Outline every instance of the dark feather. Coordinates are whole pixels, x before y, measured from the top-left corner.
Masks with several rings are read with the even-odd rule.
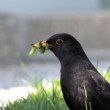
[[[110,110],[110,85],[100,74],[92,64],[89,60],[82,48],[82,47],[78,41],[70,35],[69,34],[61,33],[63,34],[58,34],[54,35],[47,40],[47,43],[54,45],[53,48],[50,49],[56,56],[59,60],[61,64],[61,86],[64,98],[70,110],[86,110],[86,105],[88,108],[88,110],[90,110],[90,105],[92,109],[93,110]],[[57,45],[55,42],[59,39],[63,39],[63,43],[61,45]],[[85,95],[86,91],[87,93],[87,98]]]

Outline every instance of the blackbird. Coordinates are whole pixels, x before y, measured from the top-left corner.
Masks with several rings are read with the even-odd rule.
[[[61,64],[61,79],[60,84],[61,82],[61,87],[64,99],[66,103],[70,110],[110,110],[110,85],[102,76],[96,69],[90,61],[84,51],[81,45],[73,36],[66,33],[59,33],[61,34],[56,34],[50,37],[46,42],[49,46],[48,47],[55,55],[59,60]]]

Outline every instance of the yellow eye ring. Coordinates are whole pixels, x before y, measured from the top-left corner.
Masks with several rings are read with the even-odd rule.
[[[57,45],[61,45],[63,42],[63,40],[62,39],[58,39],[56,42]]]

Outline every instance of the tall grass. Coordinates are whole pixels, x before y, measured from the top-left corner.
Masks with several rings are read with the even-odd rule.
[[[54,82],[50,84],[52,84],[51,88],[45,88],[43,84],[41,83],[37,83],[37,86],[36,84],[35,89],[33,93],[29,94],[30,95],[26,98],[28,99],[19,99],[14,102],[10,102],[5,106],[7,107],[1,107],[0,110],[68,110],[68,109],[63,99],[59,84],[59,81],[54,81]]]
[[[9,102],[6,106],[2,106],[0,109],[1,110],[68,110],[68,108],[65,103],[63,98],[60,86],[60,84],[59,80],[57,80],[53,81],[53,82],[49,84],[45,84],[41,81],[35,81],[34,86],[35,89],[33,93],[29,93],[28,97],[25,99],[19,99],[14,102]],[[110,68],[103,74],[102,74],[109,83],[110,81]],[[85,104],[86,110],[88,110],[87,105],[87,96],[86,87],[85,90]],[[89,104],[91,110],[92,110],[91,107],[92,106],[90,102],[90,106]]]

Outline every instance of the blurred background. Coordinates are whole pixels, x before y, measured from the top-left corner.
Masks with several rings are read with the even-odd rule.
[[[6,89],[12,87],[27,86],[33,83],[35,79],[43,78],[49,80],[53,78],[59,78],[60,74],[60,66],[59,62],[52,52],[48,51],[43,55],[36,52],[35,56],[30,57],[27,55],[31,48],[30,44],[37,41],[42,40],[48,39],[51,35],[63,32],[68,33],[74,36],[82,45],[89,58],[93,62],[94,66],[106,71],[110,65],[110,0],[44,0],[0,0],[0,89]]]

